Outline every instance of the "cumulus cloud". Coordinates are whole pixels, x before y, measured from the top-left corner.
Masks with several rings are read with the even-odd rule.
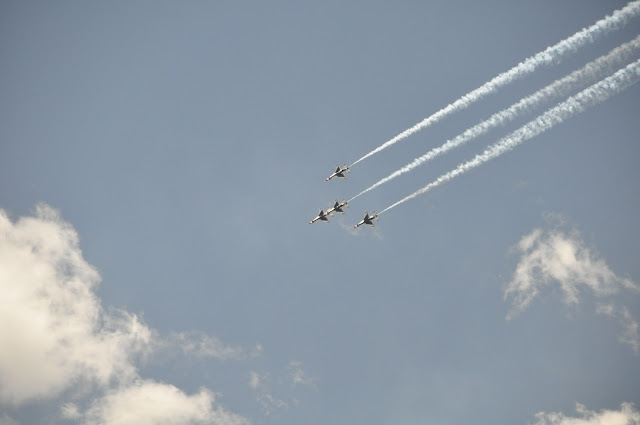
[[[562,413],[547,413],[541,412],[536,414],[536,420],[535,425],[640,425],[640,412],[630,403],[623,403],[619,410],[604,410],[597,412],[588,410],[584,405],[576,404],[577,417],[571,417],[567,416]]]
[[[630,279],[618,277],[600,257],[585,245],[577,232],[565,233],[557,229],[546,232],[538,228],[521,238],[515,249],[521,256],[511,280],[507,285],[504,292],[505,299],[512,298],[513,306],[508,319],[525,310],[543,288],[557,284],[563,294],[565,303],[578,303],[580,290],[590,290],[595,296],[603,296],[612,294],[623,288],[638,289]]]
[[[62,220],[56,211],[45,205],[38,205],[35,217],[25,217],[12,224],[4,211],[0,211],[0,323],[11,324],[0,328],[0,398],[0,402],[19,404],[30,399],[54,397],[77,381],[87,381],[104,386],[113,380],[124,381],[134,378],[137,372],[133,360],[148,349],[152,338],[150,329],[136,315],[118,310],[106,312],[93,291],[99,282],[99,274],[82,257],[77,235],[73,228]]]
[[[174,386],[149,380],[141,380],[129,386],[112,391],[99,400],[95,402],[85,415],[84,422],[89,425],[116,424],[130,424],[145,425],[164,424],[168,425],[193,424],[243,425],[250,423],[246,419],[226,411],[218,406],[214,407],[215,395],[204,387],[196,394],[188,395]]]
[[[191,396],[172,385],[140,378],[136,364],[141,358],[166,345],[168,341],[143,323],[137,315],[119,309],[104,309],[95,293],[100,277],[96,270],[83,259],[77,235],[71,225],[63,221],[57,211],[46,205],[37,206],[34,217],[23,217],[14,222],[0,208],[0,324],[0,386],[0,406],[19,406],[25,403],[72,394],[73,402],[59,401],[59,417],[66,421],[105,425],[134,424],[197,424],[238,425],[249,423],[246,419],[226,411],[216,402],[214,393],[204,388]],[[170,337],[182,342],[182,349],[191,354],[225,359],[235,357],[244,350],[227,346],[215,338],[199,333],[185,333]],[[17,423],[6,415],[0,416],[0,425]]]

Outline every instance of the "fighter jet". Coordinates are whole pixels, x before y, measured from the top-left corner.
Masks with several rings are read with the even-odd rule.
[[[340,202],[337,200],[335,200],[335,203],[333,207],[329,208],[327,212],[326,213],[327,216],[329,216],[335,212],[345,213],[344,212],[343,208],[346,207],[348,208],[347,203],[347,201],[343,200],[344,201]]]
[[[345,164],[342,168],[338,165],[337,164],[336,170],[333,174],[328,177],[325,181],[328,181],[335,177],[339,177],[344,178],[346,179],[345,172],[350,172],[349,167]]]
[[[365,212],[365,215],[362,221],[361,221],[353,227],[356,228],[364,224],[367,224],[375,227],[373,220],[377,220],[378,218],[377,214],[374,212],[370,217],[368,213],[369,212]]]
[[[324,209],[320,209],[318,216],[308,223],[311,224],[319,220],[322,221],[329,222],[328,217],[328,215],[322,210]]]

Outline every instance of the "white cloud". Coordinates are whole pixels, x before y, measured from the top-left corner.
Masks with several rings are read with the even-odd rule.
[[[263,376],[254,371],[251,371],[250,374],[249,385],[252,389],[257,390],[262,384],[263,380]]]
[[[73,403],[66,403],[61,406],[60,413],[63,418],[73,420],[79,420],[82,416],[79,409],[77,405]]]
[[[310,377],[306,376],[301,367],[302,363],[298,361],[290,361],[287,367],[288,374],[291,381],[293,385],[310,385],[314,382]]]
[[[251,370],[249,377],[249,385],[256,393],[256,400],[261,406],[265,416],[269,416],[279,410],[285,410],[289,408],[289,404],[285,401],[273,395],[270,389],[270,374],[265,372],[261,374]]]
[[[576,409],[579,417],[569,417],[561,413],[547,413],[541,412],[536,414],[536,421],[535,425],[640,425],[640,412],[630,403],[623,403],[619,410],[603,410],[599,412],[591,411],[587,409],[582,404],[577,404]]]
[[[150,355],[154,349],[166,348],[167,340],[145,325],[138,316],[123,310],[104,309],[94,291],[100,280],[97,271],[83,259],[77,235],[72,226],[61,219],[58,212],[46,205],[38,205],[35,217],[24,217],[13,223],[4,211],[0,210],[0,324],[0,387],[0,406],[20,404],[72,394],[73,403],[62,399],[58,400],[60,418],[90,424],[110,425],[129,424],[196,424],[239,425],[249,423],[244,418],[226,411],[215,402],[214,394],[207,388],[189,396],[174,386],[140,378],[136,365],[142,356]],[[180,347],[190,354],[220,358],[232,358],[244,350],[227,346],[215,338],[199,333],[178,333],[178,341],[187,342]],[[17,422],[5,415],[0,417],[0,425],[12,425]],[[76,402],[89,408],[82,410]],[[253,352],[262,352],[258,345]]]
[[[105,312],[93,291],[99,282],[99,274],[82,257],[76,233],[70,225],[61,220],[58,213],[47,205],[38,205],[35,217],[22,218],[15,223],[11,222],[4,211],[0,211],[0,323],[11,324],[0,328],[0,398],[0,402],[19,404],[29,399],[54,397],[80,379],[105,386],[112,380],[123,381],[135,377],[137,373],[132,361],[147,350],[151,341],[151,331],[137,316],[123,311]]]
[[[184,354],[199,357],[209,357],[221,360],[236,359],[246,358],[252,354],[246,352],[242,347],[235,347],[227,345],[217,338],[205,334],[201,332],[193,331],[188,332],[174,332],[166,339],[166,343],[171,347],[179,347]]]
[[[508,319],[526,309],[542,288],[556,283],[564,295],[564,301],[569,304],[578,302],[580,289],[589,289],[595,296],[603,296],[613,294],[621,288],[638,289],[631,280],[617,276],[602,259],[588,248],[576,232],[566,234],[556,229],[545,232],[540,229],[536,229],[521,239],[515,248],[521,255],[512,279],[507,285],[504,292],[505,299],[510,298],[514,301]]]
[[[626,307],[618,307],[611,303],[609,304],[599,304],[596,309],[599,314],[604,314],[617,319],[621,324],[623,328],[622,334],[620,337],[620,341],[631,346],[635,354],[640,354],[640,323],[634,319],[629,311]]]
[[[256,393],[256,401],[261,405],[264,415],[269,416],[298,405],[299,401],[294,397],[293,392],[298,385],[313,385],[314,380],[306,375],[302,369],[302,362],[292,360],[286,365],[282,374],[277,374],[273,380],[271,376],[268,372],[262,373],[251,371],[249,375],[249,385]]]
[[[261,405],[263,409],[265,416],[269,416],[278,410],[285,410],[289,408],[289,405],[285,401],[274,396],[268,392],[264,391],[258,395],[257,400]]]
[[[563,294],[564,302],[568,304],[578,303],[581,291],[587,291],[600,298],[612,295],[623,289],[627,289],[637,293],[639,287],[629,279],[620,277],[613,272],[604,260],[586,246],[576,231],[568,233],[555,229],[546,232],[539,228],[522,237],[514,248],[521,256],[511,280],[505,287],[504,298],[513,300],[513,305],[507,317],[509,319],[526,309],[543,288],[557,285]],[[596,312],[618,319],[623,328],[620,341],[631,346],[635,354],[640,353],[640,323],[635,320],[627,307],[622,307],[611,301],[597,303]],[[562,223],[562,217],[550,215],[550,220]]]
[[[188,395],[174,386],[147,380],[141,380],[128,387],[121,388],[111,392],[101,399],[95,402],[85,415],[84,422],[89,425],[125,425],[129,424],[144,425],[164,424],[169,425],[195,424],[238,425],[249,424],[247,420],[237,415],[227,412],[219,406],[214,406],[215,396],[211,391],[203,388],[196,394]]]

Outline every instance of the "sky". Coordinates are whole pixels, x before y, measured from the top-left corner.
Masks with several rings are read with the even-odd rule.
[[[537,122],[537,117],[587,87],[639,58],[637,50],[589,83],[556,85],[552,94],[480,136],[352,200],[345,214],[332,215],[329,223],[306,224],[336,199],[351,199],[381,179],[502,110],[639,36],[640,15],[467,106],[352,166],[346,179],[323,180],[340,164],[350,164],[504,72],[629,4],[625,1],[514,1],[394,2],[356,0],[351,2],[149,2],[0,2],[0,408],[0,425],[31,424],[337,424],[640,424],[640,198],[639,185],[640,84],[629,85],[598,100]],[[527,122],[530,133],[513,148],[381,214],[374,227],[352,228],[366,212],[379,212],[482,153],[488,146],[522,135]],[[550,123],[543,133],[530,130],[535,123]]]

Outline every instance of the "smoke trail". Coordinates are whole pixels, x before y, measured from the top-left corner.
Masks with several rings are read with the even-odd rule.
[[[610,97],[621,92],[640,80],[640,59],[613,74],[554,107],[509,135],[503,138],[470,161],[461,164],[450,172],[444,174],[434,181],[421,189],[393,204],[379,213],[379,215],[441,184],[450,180],[463,173],[505,153],[524,141],[528,140],[592,106],[606,100]]]
[[[552,83],[546,87],[522,99],[510,107],[495,114],[486,120],[468,129],[463,133],[448,141],[439,147],[435,148],[359,193],[349,200],[349,202],[367,192],[397,177],[450,150],[486,133],[492,128],[505,123],[541,104],[556,97],[566,96],[572,91],[579,87],[591,84],[606,75],[613,73],[615,68],[628,61],[633,56],[637,55],[640,50],[640,35],[633,40],[614,49],[607,54],[587,64],[582,68]]]
[[[354,162],[352,166],[392,145],[416,132],[421,130],[437,122],[449,114],[465,108],[483,97],[496,91],[501,87],[532,72],[540,66],[556,63],[566,54],[574,52],[588,43],[593,43],[600,37],[623,26],[631,19],[640,13],[640,1],[633,1],[623,8],[598,21],[593,25],[578,32],[566,39],[527,59],[508,71],[500,74],[482,86],[463,96],[451,104],[433,114],[419,123],[396,136]]]

